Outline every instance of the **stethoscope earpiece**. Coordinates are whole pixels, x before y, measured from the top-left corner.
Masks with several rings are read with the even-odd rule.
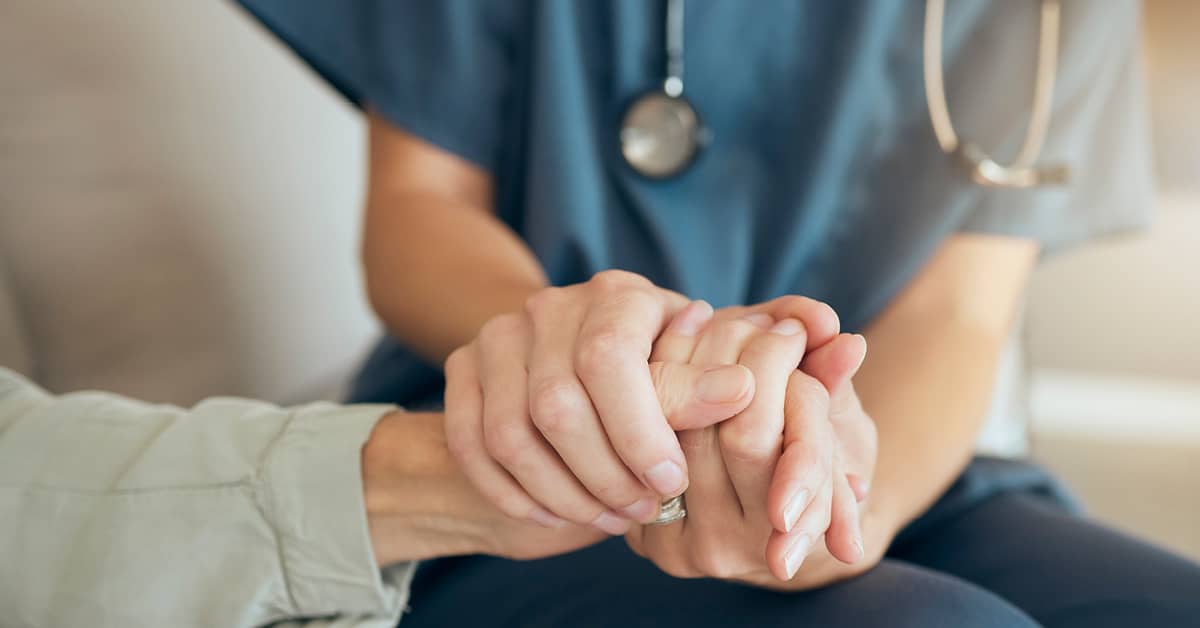
[[[977,146],[960,141],[950,119],[945,93],[942,63],[942,40],[944,0],[927,0],[923,39],[923,71],[927,105],[934,134],[942,151],[966,165],[971,182],[988,187],[1026,188],[1067,183],[1071,172],[1066,165],[1036,166],[1049,125],[1055,79],[1059,30],[1060,0],[1042,0],[1037,72],[1030,121],[1025,140],[1018,156],[1010,165],[1000,165]],[[696,110],[684,95],[683,68],[684,0],[666,0],[666,76],[661,87],[643,94],[630,105],[623,117],[619,136],[621,153],[626,163],[641,176],[657,179],[672,177],[687,168],[710,137]]]

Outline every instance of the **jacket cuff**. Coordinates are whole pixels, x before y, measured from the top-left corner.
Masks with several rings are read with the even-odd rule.
[[[378,405],[342,406],[319,402],[296,409],[289,424],[268,456],[262,478],[263,507],[277,535],[280,559],[290,598],[297,616],[316,617],[334,615],[385,616],[396,622],[408,601],[410,582],[417,563],[407,563],[387,568],[386,577],[376,563],[369,534],[361,471],[361,449],[378,420],[395,407]]]

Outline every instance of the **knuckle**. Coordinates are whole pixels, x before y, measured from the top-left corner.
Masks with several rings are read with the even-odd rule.
[[[457,373],[464,365],[463,362],[469,358],[466,346],[461,346],[453,351],[446,359],[443,366],[444,372],[449,376]]]
[[[821,404],[824,408],[830,405],[830,399],[828,391],[818,380],[800,371],[795,371],[789,376],[787,400],[792,401],[804,400]]]
[[[819,302],[807,297],[796,295],[784,295],[774,300],[772,304],[777,311],[787,312],[792,313],[800,311],[810,307],[814,304]]]
[[[693,579],[705,576],[701,571],[697,569],[686,559],[682,557],[671,555],[673,556],[660,556],[652,560],[660,570],[673,577],[683,579]]]
[[[611,445],[622,459],[628,461],[636,474],[641,475],[653,464],[644,461],[659,461],[665,459],[673,459],[672,452],[669,445],[661,441],[646,437],[647,431],[643,429],[635,429],[609,435]]]
[[[750,339],[764,331],[749,321],[739,317],[722,321],[715,327],[713,332],[719,344],[729,346],[742,347]]]
[[[789,464],[797,475],[802,478],[815,489],[822,481],[824,477],[828,475],[827,471],[830,461],[827,456],[823,456],[811,446],[802,441],[790,446],[798,448],[797,454],[789,460]]]
[[[698,456],[703,456],[714,449],[714,445],[719,449],[719,444],[715,442],[717,438],[717,427],[711,426],[702,429],[681,431],[677,435],[679,444],[681,449],[689,459]]]
[[[836,328],[840,328],[840,322],[836,310],[828,304],[822,301],[808,297],[797,295],[785,295],[775,299],[770,303],[772,312],[776,313],[779,317],[790,317],[799,319],[806,324],[815,320],[829,320]]]
[[[524,321],[521,315],[514,313],[507,313],[490,318],[481,328],[479,334],[480,339],[486,343],[490,343],[500,339],[509,337],[520,331],[524,325]]]
[[[697,568],[704,576],[719,579],[733,579],[745,573],[741,561],[730,554],[721,544],[705,544],[693,559]]]
[[[511,518],[518,519],[524,519],[528,517],[530,513],[530,506],[525,496],[506,492],[501,495],[493,495],[489,498],[497,508],[505,515]]]
[[[644,492],[638,486],[624,482],[607,482],[594,487],[588,487],[593,496],[604,504],[614,508],[622,508],[630,505],[642,496]]]
[[[629,343],[628,334],[619,328],[610,326],[596,331],[581,341],[576,357],[576,368],[580,373],[592,376],[601,374],[613,368],[619,361]]]
[[[462,465],[463,461],[471,460],[478,453],[474,441],[461,432],[461,429],[447,430],[446,436],[447,450],[451,457]]]
[[[661,407],[665,413],[669,414],[683,408],[694,392],[677,380],[672,380],[672,372],[668,365],[662,365],[659,367],[650,369],[651,382],[659,401]]]
[[[486,423],[484,438],[486,448],[493,458],[507,466],[512,466],[527,448],[531,440],[528,426],[516,421],[491,421]]]
[[[534,385],[531,397],[531,413],[534,424],[543,432],[568,432],[576,425],[582,412],[581,395],[583,394],[578,385],[568,377],[556,376],[541,380]]]
[[[718,437],[723,456],[728,456],[735,460],[747,462],[755,462],[773,459],[779,456],[782,447],[783,437],[781,433],[739,425],[735,424],[719,426]]]
[[[593,277],[591,281],[599,288],[603,290],[610,290],[631,287],[639,287],[647,285],[649,282],[643,277],[635,273],[617,269],[611,269],[598,272]]]
[[[558,287],[549,287],[538,291],[526,299],[524,306],[525,312],[533,318],[538,319],[543,318],[558,310],[566,297],[566,289]]]

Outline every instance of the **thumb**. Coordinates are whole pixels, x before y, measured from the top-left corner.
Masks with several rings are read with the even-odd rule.
[[[866,356],[866,341],[861,335],[841,334],[824,345],[808,353],[801,364],[801,370],[819,381],[825,386],[831,397],[836,396],[840,388],[856,374]]]
[[[672,429],[679,430],[703,428],[735,416],[749,405],[754,393],[754,379],[750,370],[741,365],[713,366],[705,367],[696,365],[668,362],[655,362],[648,365],[664,415]]]

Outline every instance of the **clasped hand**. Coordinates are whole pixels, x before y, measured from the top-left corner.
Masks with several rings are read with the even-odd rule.
[[[448,447],[470,482],[505,514],[554,529],[587,525],[606,534],[624,534],[632,549],[672,575],[717,577],[777,588],[814,586],[812,580],[795,577],[801,564],[823,539],[827,555],[848,564],[871,562],[863,545],[858,502],[865,494],[875,464],[875,426],[861,408],[850,381],[866,353],[863,338],[838,333],[837,317],[827,305],[801,297],[785,297],[753,307],[723,308],[718,313],[629,273],[608,272],[577,286],[545,289],[530,299],[525,312],[497,317],[447,361],[446,431]],[[661,499],[686,492],[688,518],[666,526],[638,525],[655,519]],[[656,368],[661,363],[683,363],[708,367],[690,386],[672,386],[655,378],[690,371]],[[689,399],[662,398],[685,390]]]

